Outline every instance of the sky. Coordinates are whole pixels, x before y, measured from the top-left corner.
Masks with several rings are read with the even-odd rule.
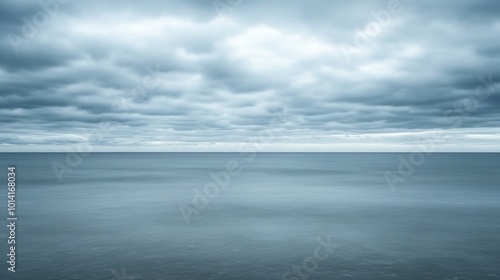
[[[42,0],[38,1],[0,1],[0,152],[105,151],[137,152],[142,151],[188,152],[193,151],[238,151],[249,149],[260,151],[371,152],[429,150],[446,152],[455,151],[500,152],[500,1],[415,1],[407,0],[367,1],[297,0],[275,1],[250,0],[117,1]]]

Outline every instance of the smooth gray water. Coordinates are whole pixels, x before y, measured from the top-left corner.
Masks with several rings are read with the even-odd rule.
[[[0,154],[2,186],[0,201],[2,224],[6,223],[6,169],[9,164],[17,165],[18,194],[17,273],[7,272],[7,246],[4,238],[1,244],[1,279],[156,279],[281,279],[284,272],[314,255],[318,237],[324,238],[329,234],[338,246],[326,260],[317,262],[317,269],[308,275],[308,279],[500,279],[500,154],[433,154],[405,182],[397,185],[396,192],[391,192],[384,177],[384,171],[395,171],[399,163],[398,154],[302,154],[272,153],[258,154],[253,162],[246,162],[247,155],[232,153],[94,153],[84,158],[71,174],[66,174],[62,183],[57,180],[51,166],[53,161],[65,162],[66,154]],[[191,216],[191,224],[186,224],[179,210],[181,204],[189,205],[193,196],[193,187],[203,190],[203,186],[212,180],[208,173],[225,170],[226,163],[233,160],[238,161],[243,169],[199,214]],[[2,225],[0,234],[6,234],[6,227]],[[296,276],[289,275],[289,279],[301,279]]]

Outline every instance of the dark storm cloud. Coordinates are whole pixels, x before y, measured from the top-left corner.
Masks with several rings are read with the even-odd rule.
[[[89,141],[108,148],[120,145],[159,148],[171,145],[176,148],[245,142],[258,131],[266,128],[275,115],[287,108],[289,122],[275,134],[276,145],[287,143],[300,151],[300,144],[319,144],[318,149],[329,150],[328,144],[344,144],[353,151],[364,144],[404,145],[437,131],[455,137],[453,143],[467,147],[494,147],[500,138],[500,96],[493,89],[500,77],[499,1],[458,1],[450,2],[396,0],[378,1],[244,1],[221,16],[211,1],[69,1],[43,0],[0,3],[0,121],[3,127],[0,142],[8,150],[17,145],[47,147]],[[98,142],[89,132],[108,120],[115,123]],[[488,97],[477,99],[475,91],[491,75]],[[453,116],[461,116],[459,126],[442,117],[449,110],[455,111]],[[465,113],[463,103],[477,100]],[[488,92],[482,87],[483,96]]]

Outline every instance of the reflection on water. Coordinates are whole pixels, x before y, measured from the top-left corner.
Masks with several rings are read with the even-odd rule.
[[[307,279],[499,279],[500,217],[500,154],[433,154],[392,194],[382,173],[397,168],[397,154],[259,154],[252,163],[246,163],[244,155],[229,153],[164,153],[110,154],[92,154],[60,183],[55,177],[51,165],[54,160],[64,161],[65,154],[2,154],[1,165],[16,164],[18,175],[18,265],[16,274],[7,273],[6,267],[0,271],[1,279],[128,279],[122,276],[132,276],[136,279],[281,279],[284,272],[312,256],[320,238],[331,235],[337,246],[326,260],[318,262],[318,268]],[[194,188],[203,189],[204,185],[212,180],[208,174],[224,170],[227,162],[233,160],[241,162],[242,171],[197,215],[192,215],[190,225],[184,222],[178,205],[191,203]],[[6,261],[6,242],[2,240],[2,258]],[[1,191],[1,206],[5,207],[6,191]],[[289,274],[288,279],[301,279],[296,275]]]

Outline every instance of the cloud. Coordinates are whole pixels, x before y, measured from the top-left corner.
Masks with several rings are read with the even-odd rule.
[[[0,6],[0,119],[2,126],[0,145],[2,151],[25,150],[60,150],[79,141],[89,141],[103,151],[120,147],[123,151],[146,150],[188,151],[211,150],[231,151],[268,126],[275,114],[287,108],[289,122],[276,135],[270,150],[358,151],[405,150],[435,130],[454,138],[442,146],[444,150],[483,150],[500,151],[498,140],[500,93],[491,89],[500,81],[500,46],[497,39],[500,32],[500,4],[496,1],[456,1],[452,4],[429,1],[397,1],[400,12],[386,14],[392,1],[355,1],[338,3],[330,1],[244,1],[229,14],[220,16],[210,1],[151,1],[147,3],[132,1],[46,1],[3,2]],[[106,132],[102,139],[86,136],[103,122],[113,122],[113,129]],[[484,86],[480,89],[487,98],[477,98],[476,89],[491,75],[490,93]],[[380,27],[361,46],[358,39],[369,31],[370,26]],[[45,12],[50,13],[47,23],[36,25],[36,15]],[[17,45],[14,49],[12,38],[26,38]],[[38,31],[26,36],[31,23]],[[450,109],[453,117],[442,118]]]

